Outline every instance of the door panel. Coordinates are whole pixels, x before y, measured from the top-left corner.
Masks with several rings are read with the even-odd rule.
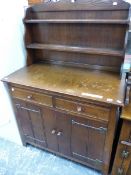
[[[56,119],[55,112],[52,110],[47,108],[43,108],[43,116],[45,123],[45,129],[47,141],[47,146],[48,148],[57,152],[58,152],[58,147],[57,138],[56,131],[57,133],[56,123]]]
[[[75,117],[73,118],[72,119],[72,127],[71,144],[71,148],[73,157],[90,164],[98,169],[100,169],[102,168],[103,158],[103,153],[105,141],[106,131],[106,125],[102,123],[97,122],[88,120],[83,118]]]
[[[24,102],[19,100],[15,100],[15,104],[17,113],[17,117],[21,126],[22,130],[23,133],[25,137],[27,142],[32,142],[45,147],[46,146],[46,142],[44,130],[44,123],[43,119],[41,115],[41,109],[38,107],[34,105],[27,103]]]
[[[72,130],[71,141],[71,145],[73,157],[77,157],[78,156],[77,154],[81,155],[79,159],[82,160],[83,160],[82,156],[86,157],[87,156],[88,142],[88,130],[84,127],[80,127],[82,126],[78,124],[83,122],[77,118],[77,121],[76,118],[73,118],[72,123]],[[78,123],[75,123],[76,122]]]
[[[88,153],[89,157],[92,157],[92,159],[97,159],[101,161],[103,160],[103,153],[105,142],[106,132],[106,128],[107,126],[102,124],[98,122],[92,121],[88,121],[90,127],[91,126],[96,128],[93,129],[93,128],[88,130],[89,134],[88,138],[89,142],[88,149]],[[97,128],[100,128],[101,127],[101,130],[94,129]]]
[[[48,148],[60,153],[67,155],[70,155],[70,129],[71,131],[70,117],[68,115],[58,112],[54,111],[50,109],[44,108],[43,111],[43,115],[45,123],[45,127],[47,140]]]
[[[27,104],[27,109],[31,110],[29,112],[29,116],[31,120],[33,131],[34,136],[35,140],[36,143],[42,146],[45,146],[46,141],[45,137],[44,126],[44,122],[42,117],[40,108],[31,104]]]
[[[71,122],[70,122],[71,120],[69,115],[58,112],[55,112],[55,114],[57,122],[57,126],[58,130],[57,134],[58,150],[60,153],[70,156],[71,153],[70,148],[70,138],[71,126]]]
[[[19,121],[24,135],[31,136],[29,137],[34,137],[33,132],[32,125],[30,120],[29,113],[27,110],[24,110],[20,107],[23,106],[21,107],[26,108],[26,103],[22,101],[17,101],[19,100],[15,101],[15,104],[17,113],[17,117]]]

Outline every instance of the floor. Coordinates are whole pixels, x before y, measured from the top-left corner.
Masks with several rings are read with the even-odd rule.
[[[23,147],[20,140],[19,135],[16,131],[17,129],[15,123],[10,122],[3,126],[0,126],[0,175],[99,175],[101,174],[93,170],[85,167],[81,165],[60,157],[54,155],[31,146]]]
[[[10,121],[3,125],[0,125],[0,137],[13,142],[19,145],[22,145],[20,137],[18,131],[16,124],[14,120]]]

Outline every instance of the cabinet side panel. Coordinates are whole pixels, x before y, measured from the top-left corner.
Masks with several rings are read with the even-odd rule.
[[[104,165],[103,172],[104,174],[108,174],[109,172],[109,168],[111,156],[113,142],[115,135],[115,131],[117,124],[117,120],[118,120],[117,118],[119,117],[117,113],[117,108],[116,106],[112,106],[110,113],[110,114],[109,118],[110,117],[108,126],[108,130],[106,136],[105,144],[104,153]]]

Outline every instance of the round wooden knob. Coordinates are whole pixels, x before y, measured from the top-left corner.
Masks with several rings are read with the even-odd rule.
[[[113,4],[113,6],[117,6],[118,4],[118,2],[114,1]]]
[[[77,109],[78,112],[81,112],[82,111],[82,107],[78,106]]]
[[[32,99],[32,95],[28,95],[30,96],[27,96],[27,99]]]
[[[60,130],[57,134],[57,136],[61,136],[62,134],[62,132]]]
[[[75,0],[71,0],[71,3],[75,3],[77,1]]]
[[[56,130],[54,128],[51,132],[52,135],[56,134]]]
[[[13,88],[11,88],[12,93],[14,91],[16,90]]]

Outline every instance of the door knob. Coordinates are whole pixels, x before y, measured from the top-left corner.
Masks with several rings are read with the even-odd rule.
[[[51,132],[52,135],[56,134],[56,130],[54,128]]]
[[[12,93],[14,91],[16,90],[13,88],[11,88]]]
[[[32,95],[28,95],[30,96],[27,96],[27,99],[32,99]]]
[[[77,1],[75,0],[71,0],[71,3],[75,3]]]
[[[57,136],[61,136],[62,134],[62,132],[60,130],[57,134]]]
[[[80,106],[78,106],[77,109],[78,112],[81,112],[82,111],[82,107]]]

